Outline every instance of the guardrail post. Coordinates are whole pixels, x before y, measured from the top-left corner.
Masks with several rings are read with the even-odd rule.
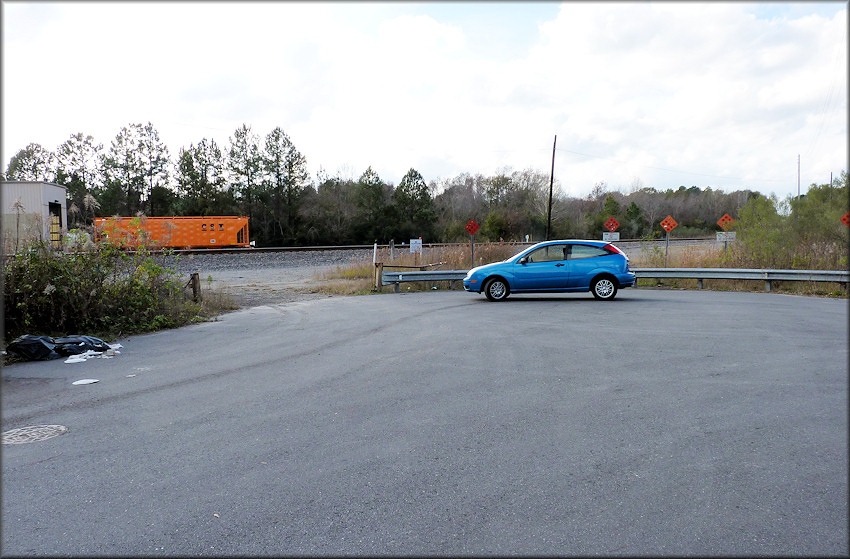
[[[767,272],[765,272],[765,291],[768,292],[771,290],[771,280],[770,280]]]

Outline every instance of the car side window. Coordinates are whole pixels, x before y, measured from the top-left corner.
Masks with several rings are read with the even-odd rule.
[[[526,258],[528,263],[537,262],[542,262],[559,261],[565,259],[565,245],[549,245],[540,248],[528,254]]]
[[[572,248],[570,258],[571,260],[601,256],[608,254],[606,251],[598,247],[586,245],[573,245]]]

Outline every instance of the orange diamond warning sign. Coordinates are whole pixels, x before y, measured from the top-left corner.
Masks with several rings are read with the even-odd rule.
[[[619,227],[620,223],[612,216],[604,223],[604,225],[609,231],[614,232]]]
[[[847,212],[841,219],[841,220],[846,226],[850,227],[850,212]]]
[[[660,222],[660,224],[664,230],[668,233],[674,229],[678,224],[669,214],[665,219]]]
[[[735,221],[728,213],[722,216],[717,222],[717,223],[723,230],[727,230]]]

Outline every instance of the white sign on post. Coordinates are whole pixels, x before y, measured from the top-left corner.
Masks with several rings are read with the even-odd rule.
[[[417,253],[415,252],[422,253],[422,239],[421,238],[417,239],[410,239],[410,253]]]
[[[716,232],[716,241],[721,242],[735,241],[736,236],[736,232]]]
[[[619,241],[619,232],[603,232],[602,240],[608,242],[615,241]]]

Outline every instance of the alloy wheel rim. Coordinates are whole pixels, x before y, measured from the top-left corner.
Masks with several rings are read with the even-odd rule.
[[[603,297],[607,297],[612,293],[613,289],[613,283],[609,280],[602,280],[597,283],[596,290],[597,294]]]

